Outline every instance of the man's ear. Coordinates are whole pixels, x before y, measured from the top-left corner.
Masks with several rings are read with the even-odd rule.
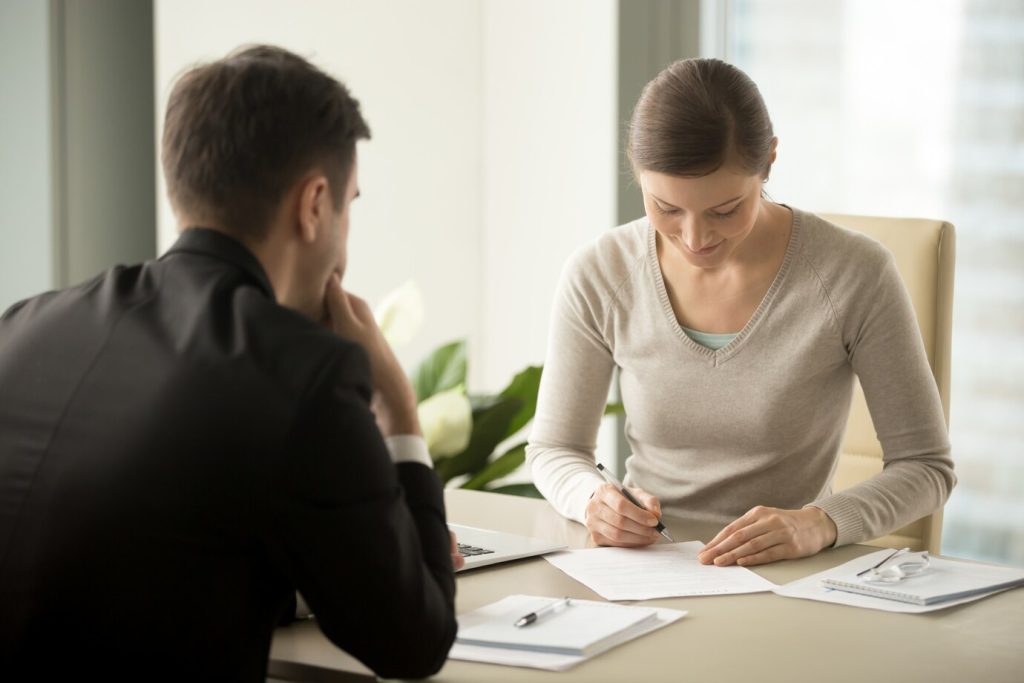
[[[327,179],[322,175],[313,175],[302,182],[299,193],[299,209],[298,226],[302,239],[307,242],[314,242],[317,238],[318,232],[321,226],[326,224],[325,220],[330,218],[331,204],[329,200],[329,185]]]

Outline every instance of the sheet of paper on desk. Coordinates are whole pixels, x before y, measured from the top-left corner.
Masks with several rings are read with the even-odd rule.
[[[658,544],[641,548],[598,548],[567,551],[546,555],[545,560],[608,600],[643,600],[669,597],[714,595],[765,592],[775,589],[776,585],[745,568],[737,566],[723,567],[701,564],[696,556],[705,545],[697,540],[673,544]]]

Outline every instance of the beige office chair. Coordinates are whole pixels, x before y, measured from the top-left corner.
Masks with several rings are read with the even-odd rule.
[[[879,241],[894,255],[898,269],[911,296],[929,362],[936,381],[947,426],[949,421],[951,324],[955,250],[955,233],[952,224],[938,220],[893,218],[822,214],[823,218],[843,227],[866,234]],[[869,478],[882,470],[882,450],[870,417],[861,387],[857,384],[839,461],[833,483],[833,491],[842,490]],[[941,541],[942,509],[869,544],[886,547],[905,547],[939,554]]]

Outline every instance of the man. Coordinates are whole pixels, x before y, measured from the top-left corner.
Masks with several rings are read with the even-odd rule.
[[[455,637],[453,547],[446,525],[442,493],[419,429],[414,393],[363,301],[342,290],[350,202],[358,195],[356,141],[370,136],[357,104],[342,84],[288,51],[260,45],[189,71],[178,80],[167,106],[162,152],[167,188],[182,234],[172,249],[157,261],[109,270],[88,283],[19,303],[0,318],[0,657],[6,673],[95,672],[104,678],[264,680],[272,630],[301,592],[326,636],[383,676],[423,677],[439,670]]]

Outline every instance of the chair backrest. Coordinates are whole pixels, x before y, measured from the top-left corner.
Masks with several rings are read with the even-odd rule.
[[[911,297],[927,355],[938,389],[947,426],[949,421],[950,357],[952,307],[955,249],[955,232],[951,223],[935,220],[821,214],[823,218],[843,227],[867,234],[881,243],[893,254],[899,271]],[[871,420],[859,382],[855,388],[851,412],[832,489],[838,491],[868,479],[882,470],[882,450]],[[942,509],[869,544],[890,547],[908,547],[939,554],[941,541]]]

